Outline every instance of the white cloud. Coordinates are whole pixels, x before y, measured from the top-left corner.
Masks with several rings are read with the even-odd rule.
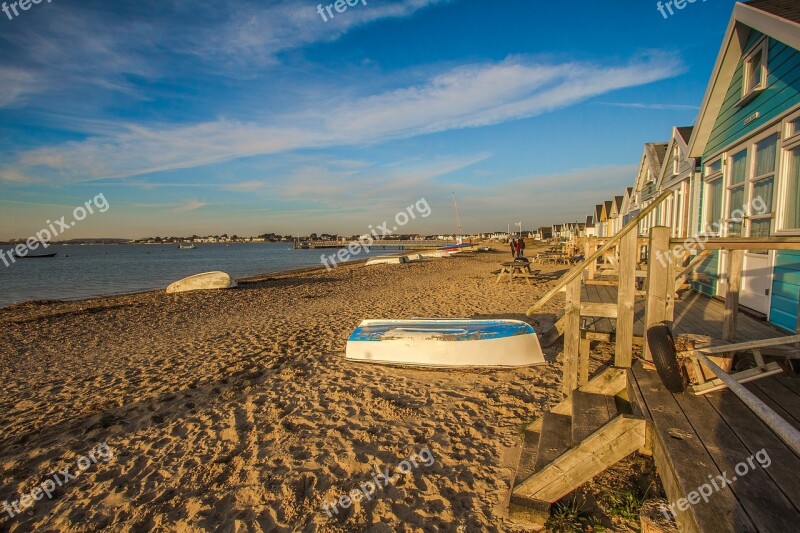
[[[512,58],[502,62],[459,67],[435,76],[425,83],[360,98],[333,108],[325,115],[302,113],[288,114],[271,124],[246,123],[224,119],[198,124],[173,127],[162,125],[131,125],[114,135],[104,135],[23,152],[14,163],[0,167],[0,180],[10,182],[47,180],[53,184],[127,177],[174,169],[191,168],[247,156],[278,153],[307,148],[368,144],[461,128],[477,127],[531,117],[580,102],[591,97],[625,87],[632,87],[677,75],[684,68],[676,56],[655,56],[621,66],[574,63],[548,65]]]
[[[203,208],[209,204],[195,199],[191,199],[185,203],[174,208],[170,211],[176,213],[180,213],[192,211]]]

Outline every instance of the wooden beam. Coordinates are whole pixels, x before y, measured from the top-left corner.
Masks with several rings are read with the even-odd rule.
[[[578,386],[578,381],[577,371],[580,346],[581,278],[574,278],[567,286],[566,294],[564,338],[564,354],[562,388],[564,396],[569,397]]]
[[[636,279],[635,272],[637,264],[636,258],[637,244],[637,236],[635,232],[630,232],[621,240],[619,267],[620,271],[617,307],[615,360],[615,366],[625,368],[630,367],[632,360],[632,342],[634,326],[634,309],[636,286]]]
[[[650,241],[647,284],[647,290],[644,325],[646,332],[651,326],[667,319],[668,294],[674,294],[674,278],[669,278],[669,263],[665,258],[669,252],[669,245],[670,227],[658,226],[650,229]],[[646,333],[643,354],[646,360],[652,360],[647,343]]]
[[[744,254],[744,250],[732,250],[728,252],[727,271],[727,283],[725,305],[723,319],[723,339],[729,342],[735,339],[737,328],[737,322],[739,307],[739,295],[741,286],[742,272]]]
[[[584,440],[577,447],[573,448],[516,487],[513,491],[514,495],[541,501],[555,502],[573,490],[644,446],[645,442],[646,420],[626,415],[619,415]]]
[[[800,237],[781,237],[759,238],[735,237],[729,237],[725,238],[710,238],[704,241],[697,241],[696,249],[710,250],[800,250]],[[686,239],[673,239],[669,242],[671,246],[683,246]]]
[[[765,366],[751,369],[729,375],[739,383],[744,383],[783,373],[783,369],[777,363],[773,362]],[[727,388],[726,384],[717,377],[700,385],[691,385],[692,392],[696,395],[702,395],[706,394]]]
[[[612,303],[584,302],[581,302],[580,311],[581,316],[592,317],[613,318],[617,318],[618,314],[616,305]]]
[[[631,220],[615,235],[589,257],[566,273],[552,289],[527,311],[527,316],[532,316],[540,309],[562,289],[576,278],[580,276],[583,271],[592,261],[596,261],[607,250],[614,246],[626,234],[630,231],[637,231],[638,224],[642,220],[662,202],[671,196],[671,191],[665,191],[638,214],[635,218]]]
[[[698,265],[699,265],[711,254],[711,250],[704,250],[694,257],[686,266],[681,268],[676,277],[675,282],[675,292],[678,292],[685,284],[688,278]]]
[[[785,336],[768,339],[749,341],[739,343],[719,345],[704,347],[678,352],[679,355],[694,355],[701,353],[709,355],[752,350],[754,349],[792,344],[800,341],[800,334]]]

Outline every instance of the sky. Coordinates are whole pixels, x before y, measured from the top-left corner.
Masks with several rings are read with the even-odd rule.
[[[172,0],[45,0],[16,15],[0,13],[0,239],[25,238],[101,194],[110,207],[75,223],[61,238],[113,237],[138,238],[158,235],[364,233],[424,198],[432,213],[409,222],[401,232],[429,234],[457,231],[452,193],[456,196],[464,233],[502,230],[520,220],[524,229],[586,218],[595,205],[631,187],[645,142],[668,141],[672,126],[693,125],[735,2],[728,0],[697,1],[665,19],[652,0],[549,2],[538,0],[362,0],[331,18],[318,3],[301,0],[222,1]]]

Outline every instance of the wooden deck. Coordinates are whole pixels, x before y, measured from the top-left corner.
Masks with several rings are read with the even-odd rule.
[[[629,373],[629,395],[641,414],[651,422],[653,455],[668,498],[682,531],[779,532],[797,531],[800,523],[800,458],[779,439],[750,409],[728,390],[697,397],[690,393],[672,394],[664,388],[656,372],[645,370],[640,361],[636,361]],[[771,377],[746,384],[748,388],[793,425],[800,430],[800,378]]]
[[[691,333],[710,336],[714,339],[722,339],[722,325],[724,310],[724,303],[693,291],[684,293],[683,298],[675,301],[675,317],[673,329],[676,334]],[[739,312],[735,342],[742,342],[780,336],[786,334],[764,321],[758,320]],[[582,289],[581,302],[617,303],[617,288],[613,286],[585,285]],[[583,329],[604,333],[613,333],[615,320],[607,318],[591,318],[585,317],[583,325]],[[637,299],[634,308],[634,336],[644,337],[644,325],[645,303],[644,299]]]
[[[778,532],[800,530],[800,458],[777,437],[742,401],[727,389],[698,397],[690,393],[672,394],[664,388],[656,372],[644,368],[641,361],[636,361],[628,373],[628,395],[635,411],[650,422],[653,456],[682,531]],[[695,292],[687,292],[675,303],[674,332],[707,335],[716,340],[722,339],[724,303]],[[749,389],[795,427],[800,429],[800,378],[770,377],[746,384]],[[736,343],[786,335],[767,323],[739,312]],[[580,300],[601,303],[615,303],[617,288],[612,286],[585,285]],[[604,333],[614,333],[614,320],[606,318],[583,318],[583,329]],[[644,336],[644,300],[636,299],[634,336]]]

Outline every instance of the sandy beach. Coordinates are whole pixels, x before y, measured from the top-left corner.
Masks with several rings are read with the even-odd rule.
[[[22,512],[5,511],[0,519],[0,530],[143,531],[148,530],[303,531],[514,531],[506,515],[509,489],[520,450],[520,429],[559,400],[558,346],[547,350],[548,364],[520,370],[425,370],[347,363],[342,356],[348,334],[363,318],[460,317],[519,317],[554,282],[498,284],[491,273],[509,254],[497,252],[411,264],[370,267],[355,264],[334,270],[270,276],[234,290],[168,295],[158,292],[74,302],[24,304],[0,311],[0,411],[2,418],[0,501],[16,501],[61,469],[75,467],[79,458],[103,442],[114,455],[96,463]],[[388,467],[394,471],[402,461],[426,449],[431,453],[431,465],[421,464],[362,501],[328,514],[322,504],[335,501]],[[551,300],[541,320],[551,320],[564,297]],[[545,267],[544,271],[561,272],[565,267]]]

